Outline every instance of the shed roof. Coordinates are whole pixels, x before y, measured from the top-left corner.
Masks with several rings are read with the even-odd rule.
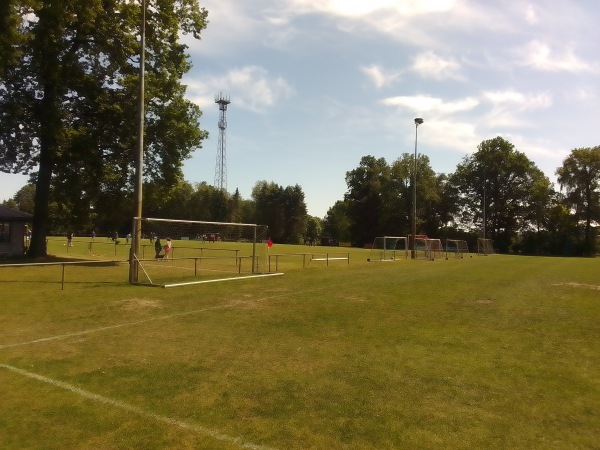
[[[13,209],[3,205],[0,205],[0,220],[17,221],[29,221],[34,218],[31,214]]]

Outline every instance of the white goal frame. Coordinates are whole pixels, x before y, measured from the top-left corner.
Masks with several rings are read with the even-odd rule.
[[[477,254],[481,256],[485,256],[490,255],[495,253],[493,246],[493,240],[491,239],[478,238],[477,243]]]
[[[405,235],[401,237],[397,236],[381,236],[375,238],[372,246],[370,255],[367,261],[372,262],[376,262],[395,261],[401,258],[408,259],[409,252],[408,245],[408,239]],[[401,244],[400,248],[397,244]]]
[[[154,218],[133,218],[133,230],[140,230],[141,241],[137,247],[138,255],[132,248],[130,256],[130,265],[136,269],[130,271],[130,284],[171,287],[276,275],[270,272],[268,266],[268,227],[264,225],[237,223],[197,221]]]
[[[415,259],[420,259],[421,257],[425,259],[430,260],[440,259],[444,257],[444,250],[440,239],[429,238],[425,237],[415,237]]]
[[[470,254],[467,242],[465,240],[453,239],[446,239],[446,259],[448,259],[450,254],[457,258],[463,258]]]

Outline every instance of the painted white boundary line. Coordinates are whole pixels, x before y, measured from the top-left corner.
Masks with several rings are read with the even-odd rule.
[[[148,318],[141,320],[91,329],[61,335],[57,335],[44,338],[41,338],[29,341],[10,344],[6,344],[0,345],[0,349],[12,348],[27,345],[44,342],[69,338],[99,332],[126,327],[133,326],[149,322],[168,319],[175,317],[190,315],[208,311],[229,308],[231,308],[241,303],[240,301],[235,302],[235,303],[204,308],[195,310]]]
[[[208,307],[195,310],[187,311],[154,317],[131,322],[127,322],[119,324],[106,326],[93,329],[84,330],[76,332],[36,339],[29,341],[7,344],[0,344],[0,350],[50,341],[58,340],[115,329],[142,324],[154,321],[171,319],[172,318],[195,314],[213,310],[233,308],[241,304],[245,304],[254,303],[280,297],[288,293],[278,293],[270,296],[266,296],[253,300],[246,301],[244,300],[237,300],[227,304]],[[316,291],[322,288],[314,288],[310,291]]]
[[[282,272],[275,272],[273,273],[264,274],[241,276],[237,277],[225,278],[210,280],[196,281],[179,283],[167,284],[164,285],[165,288],[173,287],[177,287],[190,285],[203,284],[217,282],[233,281],[237,280],[267,277],[284,275]]]
[[[169,425],[203,434],[211,437],[217,440],[235,444],[243,448],[253,450],[273,450],[270,448],[243,441],[242,439],[230,436],[200,425],[192,424],[168,417],[155,414],[138,407],[107,397],[84,390],[70,384],[34,373],[6,364],[0,363],[0,367],[38,381],[69,391],[87,399],[115,407],[142,417]]]
[[[332,257],[328,258],[312,258],[311,261],[326,261],[331,260],[329,261],[336,260],[348,260],[348,258],[346,257]]]

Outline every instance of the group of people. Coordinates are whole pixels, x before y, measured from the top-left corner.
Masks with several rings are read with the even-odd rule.
[[[154,245],[156,254],[155,257],[156,259],[169,258],[172,248],[172,242],[171,238],[166,238],[166,244],[163,246],[159,238],[155,236]]]

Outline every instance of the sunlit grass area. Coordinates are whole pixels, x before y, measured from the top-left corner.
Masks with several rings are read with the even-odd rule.
[[[55,278],[61,266],[0,268],[0,286],[6,294],[0,299],[0,440],[5,448],[134,448],[257,449],[534,448],[597,448],[600,444],[600,353],[596,350],[600,335],[600,259],[532,258],[500,255],[432,261],[402,260],[390,263],[367,263],[368,250],[274,245],[270,255],[281,254],[282,276],[164,289],[128,285],[128,264],[67,267],[71,278],[63,291]],[[311,253],[349,253],[349,260],[327,260],[311,256],[306,264],[298,261]]]

